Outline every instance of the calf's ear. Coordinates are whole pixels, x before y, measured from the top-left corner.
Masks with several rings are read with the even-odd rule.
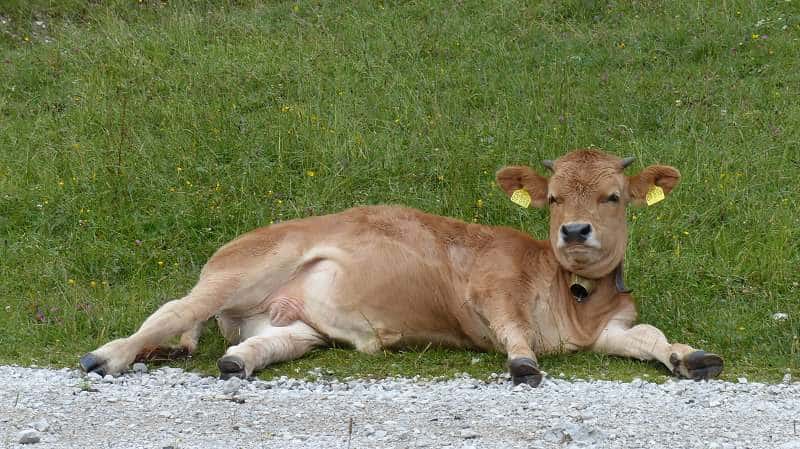
[[[530,197],[530,205],[536,207],[542,207],[547,203],[548,183],[548,178],[542,176],[527,166],[508,166],[499,170],[496,174],[496,180],[498,184],[509,197],[514,197],[515,192],[519,190],[524,190]]]
[[[671,192],[678,183],[680,179],[680,172],[676,169],[670,166],[660,165],[653,165],[646,168],[638,174],[629,177],[629,189],[630,203],[637,205],[642,205],[646,204],[651,205],[659,201]],[[648,199],[648,192],[650,196]]]

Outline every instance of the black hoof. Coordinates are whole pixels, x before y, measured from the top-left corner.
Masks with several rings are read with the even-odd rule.
[[[81,369],[87,373],[93,372],[99,375],[104,376],[106,373],[105,366],[104,368],[105,361],[92,353],[88,353],[80,358],[79,362]]]
[[[245,364],[243,359],[237,356],[224,356],[219,359],[217,364],[220,371],[220,379],[225,380],[234,377],[238,377],[242,379],[246,378]]]
[[[670,360],[673,365],[673,373],[679,376],[685,375],[685,377],[695,380],[704,380],[718,377],[722,371],[724,364],[723,359],[718,355],[699,350],[686,355],[682,361],[677,354],[672,354]],[[684,370],[679,369],[684,367]]]
[[[524,383],[532,387],[538,387],[542,380],[542,375],[535,360],[523,357],[514,359],[509,362],[509,371],[511,375],[513,384],[518,385]]]
[[[684,362],[691,378],[697,380],[709,379],[718,377],[722,371],[724,364],[723,359],[718,355],[700,350],[687,354]]]

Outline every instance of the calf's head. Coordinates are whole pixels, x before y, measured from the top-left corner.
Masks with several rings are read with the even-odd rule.
[[[549,178],[540,175],[527,166],[509,166],[498,171],[496,177],[498,184],[510,197],[522,189],[530,198],[530,206],[550,208],[550,225],[549,238],[555,255],[561,266],[571,272],[587,278],[600,278],[610,273],[622,262],[627,241],[627,229],[625,208],[627,204],[645,205],[648,192],[668,194],[677,185],[681,174],[673,167],[658,165],[649,166],[637,175],[627,176],[622,171],[632,162],[633,158],[622,159],[596,150],[574,150],[555,161],[544,161],[544,165],[553,172]]]

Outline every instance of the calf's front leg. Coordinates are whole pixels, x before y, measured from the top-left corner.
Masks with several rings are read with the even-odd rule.
[[[723,361],[720,356],[677,343],[670,344],[662,332],[654,326],[642,324],[631,327],[619,322],[612,320],[601,333],[592,347],[593,351],[634,358],[641,360],[658,360],[671,370],[674,374],[687,378],[698,380],[717,377],[721,373],[723,366]]]
[[[532,348],[533,340],[533,327],[522,318],[527,315],[524,306],[525,300],[516,301],[513,296],[501,294],[497,291],[490,294],[480,291],[474,291],[471,296],[475,298],[486,298],[476,302],[476,311],[494,336],[494,344],[498,350],[504,351],[507,355],[509,373],[514,385],[524,383],[534,387],[538,387],[543,377],[538,365],[537,359]],[[495,283],[502,285],[502,280]]]
[[[532,339],[525,327],[513,322],[507,322],[501,326],[492,326],[496,336],[507,354],[508,366],[509,371],[513,384],[516,385],[524,383],[536,388],[541,382],[543,377],[538,365],[537,359],[532,349],[531,345]]]

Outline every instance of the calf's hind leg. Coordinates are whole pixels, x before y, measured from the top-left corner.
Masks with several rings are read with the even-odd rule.
[[[310,326],[300,321],[296,321],[288,325],[279,327],[266,324],[257,331],[256,335],[251,336],[238,345],[229,347],[225,354],[218,362],[221,379],[227,379],[233,377],[247,378],[255,371],[263,368],[270,364],[299,358],[313,348],[325,344],[325,338]]]
[[[87,372],[94,372],[101,375],[121,373],[135,360],[137,355],[158,347],[171,337],[183,334],[181,341],[187,351],[193,350],[202,324],[219,311],[238,286],[237,278],[223,278],[207,277],[202,279],[188,295],[181,299],[167,302],[145,320],[137,332],[130,336],[112,341],[80,358],[80,367]]]
[[[723,366],[723,361],[720,356],[700,350],[696,350],[686,345],[678,343],[670,344],[662,332],[654,326],[642,324],[631,327],[627,327],[617,322],[611,321],[602,332],[592,348],[598,352],[635,358],[642,360],[658,360],[666,366],[676,375],[697,380],[717,377],[721,373]]]

